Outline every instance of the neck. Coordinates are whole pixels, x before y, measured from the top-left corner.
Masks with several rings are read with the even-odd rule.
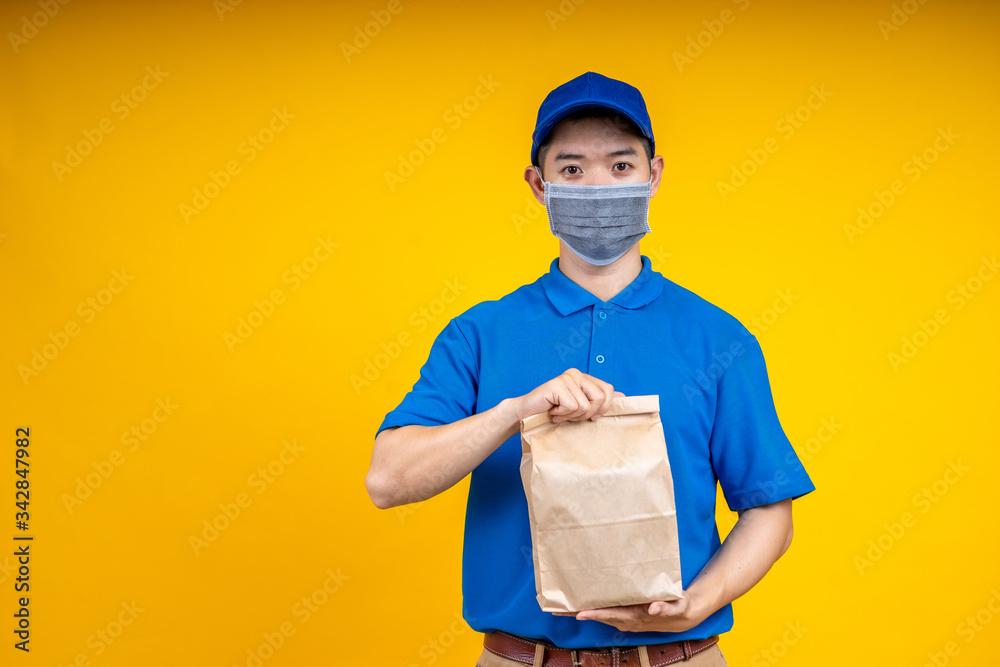
[[[609,300],[634,281],[641,271],[642,263],[638,242],[615,262],[605,266],[594,266],[580,258],[560,239],[560,257],[558,266],[561,272],[574,282],[604,301]]]

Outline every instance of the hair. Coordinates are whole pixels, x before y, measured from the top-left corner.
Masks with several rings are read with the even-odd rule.
[[[639,139],[651,166],[652,154],[652,148],[650,140],[642,134],[642,132],[635,123],[619,113],[605,108],[590,108],[578,111],[564,118],[551,129],[541,143],[536,153],[536,161],[534,165],[541,171],[550,146],[554,131],[559,124],[567,121],[576,122],[583,119],[594,118],[610,120],[613,126]]]

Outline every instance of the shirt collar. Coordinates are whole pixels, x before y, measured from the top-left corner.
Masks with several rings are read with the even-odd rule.
[[[599,298],[565,276],[558,267],[558,257],[551,263],[549,272],[542,277],[542,285],[547,297],[559,312],[564,316],[571,314],[589,306],[609,303],[628,309],[638,309],[648,304],[658,297],[662,291],[661,275],[651,269],[651,261],[647,256],[641,256],[642,267],[637,277],[626,287],[607,302],[603,302]]]

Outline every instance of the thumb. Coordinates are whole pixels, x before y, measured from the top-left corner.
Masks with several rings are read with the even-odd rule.
[[[649,605],[648,612],[651,616],[674,616],[684,611],[687,601],[684,597],[670,601],[654,601]]]

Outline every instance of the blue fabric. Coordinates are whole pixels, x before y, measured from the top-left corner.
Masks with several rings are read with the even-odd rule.
[[[578,111],[591,108],[607,109],[619,112],[634,123],[639,131],[651,142],[651,155],[655,155],[655,144],[649,115],[641,92],[631,85],[594,72],[587,72],[551,90],[542,103],[538,112],[535,129],[532,136],[531,164],[538,165],[537,154],[541,144],[558,122]]]
[[[603,379],[627,395],[658,395],[676,500],[683,586],[687,587],[721,544],[715,518],[717,480],[732,511],[802,496],[815,488],[785,435],[777,418],[761,349],[755,337],[733,316],[651,270],[650,260],[643,255],[640,276],[606,303],[562,275],[556,259],[546,275],[498,300],[479,303],[448,323],[435,342],[417,383],[379,427],[446,424],[492,408],[505,398],[523,395],[571,367]],[[515,433],[472,472],[468,499],[463,560],[464,619],[480,633],[499,630],[569,648],[644,644],[706,637],[730,630],[734,621],[731,604],[722,608],[696,627],[681,633],[621,633],[611,625],[542,613],[536,598],[527,506],[519,470],[521,454],[520,435]]]

